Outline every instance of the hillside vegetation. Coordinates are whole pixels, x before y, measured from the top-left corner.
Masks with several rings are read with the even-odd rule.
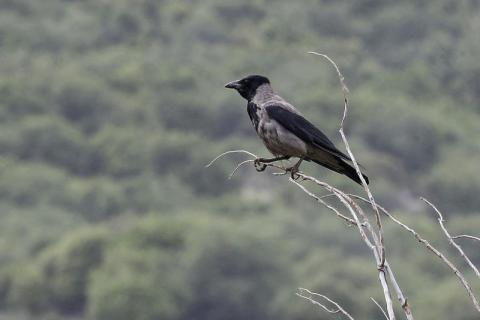
[[[305,53],[314,50],[333,56],[343,72],[350,90],[350,111],[345,128],[353,150],[368,174],[377,200],[442,248],[448,248],[429,211],[417,199],[422,194],[443,210],[453,233],[480,233],[480,63],[480,3],[473,0],[399,1],[362,0],[358,1],[186,0],[0,0],[0,320],[53,319],[152,320],[320,319],[324,313],[293,295],[298,286],[330,295],[360,320],[383,317],[368,297],[382,298],[374,264],[355,233],[282,178],[244,168],[231,180],[226,179],[240,157],[232,157],[206,169],[205,165],[220,152],[243,148],[260,155],[268,155],[251,128],[243,99],[222,84],[251,73],[268,75],[274,88],[341,145],[338,128],[343,109],[342,95],[335,72],[326,61]],[[478,319],[457,279],[409,235],[387,224],[386,246],[417,319]],[[341,188],[358,193],[361,189],[344,177],[307,163],[301,169]],[[476,264],[480,264],[480,252],[474,243],[463,243]]]

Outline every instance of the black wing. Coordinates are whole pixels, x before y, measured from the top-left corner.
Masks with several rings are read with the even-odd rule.
[[[265,108],[269,117],[275,120],[292,133],[304,141],[314,146],[324,150],[330,153],[346,160],[351,161],[349,157],[337,149],[327,136],[302,116],[292,112],[285,108],[276,105],[272,105]]]

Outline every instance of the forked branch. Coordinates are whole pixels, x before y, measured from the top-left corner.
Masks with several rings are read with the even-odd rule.
[[[339,304],[328,297],[324,295],[316,293],[304,288],[299,288],[296,294],[298,296],[309,301],[313,304],[317,305],[327,312],[331,314],[336,314],[340,313],[346,316],[349,320],[355,320],[344,308],[342,308]],[[332,307],[325,306],[326,304],[314,299],[314,297],[320,298],[324,300],[328,303],[334,306]]]
[[[410,233],[430,251],[442,260],[454,273],[465,288],[476,310],[480,313],[480,306],[468,282],[456,266],[441,252],[433,246],[413,229],[393,216],[384,208],[377,204],[364,178],[344,132],[344,125],[348,111],[348,89],[344,82],[344,78],[335,62],[325,54],[314,52],[309,53],[325,58],[334,66],[340,81],[344,98],[344,109],[339,131],[348,154],[366,193],[366,197],[348,194],[324,182],[300,172],[295,173],[298,179],[288,179],[295,185],[313,199],[326,207],[339,218],[348,223],[349,226],[356,226],[363,242],[372,250],[385,300],[386,312],[378,302],[372,299],[388,320],[396,320],[389,286],[393,287],[407,320],[413,320],[413,315],[407,299],[404,295],[386,256],[383,225],[381,213]],[[300,288],[297,295],[319,306],[331,314],[341,313],[350,320],[354,318],[337,303],[324,295],[312,292],[306,289]],[[235,167],[229,178],[233,176],[239,168],[248,163],[253,163],[255,168],[260,163],[263,170],[268,167],[277,168],[279,172],[274,172],[273,175],[282,175],[287,174],[287,169],[270,161],[265,161],[254,154],[245,150],[234,150],[222,153],[210,162],[207,167],[228,154],[237,153],[247,154],[250,158],[239,163]],[[480,241],[480,238],[468,235],[451,236],[444,224],[444,220],[440,211],[427,200],[422,198],[426,203],[432,207],[438,216],[438,221],[444,233],[453,247],[458,251],[480,279],[480,274],[478,270],[454,239],[465,238]],[[369,216],[355,200],[362,200],[371,206],[375,221],[376,229],[370,222]],[[310,182],[330,193],[326,196],[318,196],[307,188],[303,182]],[[329,196],[336,197],[343,206],[345,212],[324,200]],[[327,306],[325,302],[320,302],[313,297],[322,299],[332,306]]]

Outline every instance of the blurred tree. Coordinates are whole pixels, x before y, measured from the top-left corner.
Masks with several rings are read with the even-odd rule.
[[[24,306],[32,313],[43,312],[51,309],[64,314],[77,314],[83,311],[86,303],[86,287],[90,272],[102,262],[104,247],[108,234],[104,229],[86,229],[73,234],[63,242],[51,247],[40,255],[35,263],[17,271],[14,280],[12,298],[17,305]]]
[[[442,243],[433,226],[419,217],[426,212],[416,203],[417,194],[428,195],[443,210],[457,230],[478,231],[479,154],[479,133],[478,0],[438,0],[433,2],[364,0],[358,1],[306,0],[302,2],[255,0],[241,2],[173,0],[62,1],[0,0],[0,279],[0,319],[24,319],[28,309],[35,319],[97,318],[102,319],[200,319],[231,318],[230,309],[243,318],[316,319],[319,311],[293,299],[293,288],[301,284],[336,297],[365,318],[379,317],[377,309],[363,298],[379,294],[368,282],[368,266],[358,239],[343,232],[343,226],[330,219],[290,188],[268,176],[244,169],[232,180],[225,179],[242,156],[234,156],[207,169],[203,167],[216,155],[228,149],[247,149],[266,156],[251,127],[243,101],[223,88],[224,83],[247,74],[268,74],[275,88],[338,142],[337,129],[343,105],[333,69],[303,53],[314,49],[328,54],[339,63],[351,91],[351,107],[346,129],[354,150],[372,178],[372,187],[384,203],[403,217],[419,224],[433,242]],[[443,314],[450,319],[470,318],[460,291],[447,280],[450,276],[399,234],[389,229],[392,258],[403,268],[409,296],[420,319],[436,319]],[[305,170],[354,193],[359,191],[343,179],[308,164]],[[172,217],[185,216],[186,224],[179,228]],[[466,246],[478,262],[475,246]]]

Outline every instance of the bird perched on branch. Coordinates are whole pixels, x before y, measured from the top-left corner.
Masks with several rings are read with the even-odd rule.
[[[251,75],[242,79],[227,83],[224,87],[234,89],[247,101],[247,112],[258,135],[262,140],[268,150],[273,154],[275,158],[259,158],[255,162],[258,171],[262,171],[266,168],[265,164],[294,157],[300,158],[296,164],[286,169],[294,178],[303,160],[312,161],[331,170],[345,175],[356,182],[362,184],[356,171],[347,161],[352,161],[349,157],[337,149],[327,136],[306,119],[289,103],[274,92],[267,77],[259,75]],[[369,183],[368,177],[363,175],[364,180]]]

